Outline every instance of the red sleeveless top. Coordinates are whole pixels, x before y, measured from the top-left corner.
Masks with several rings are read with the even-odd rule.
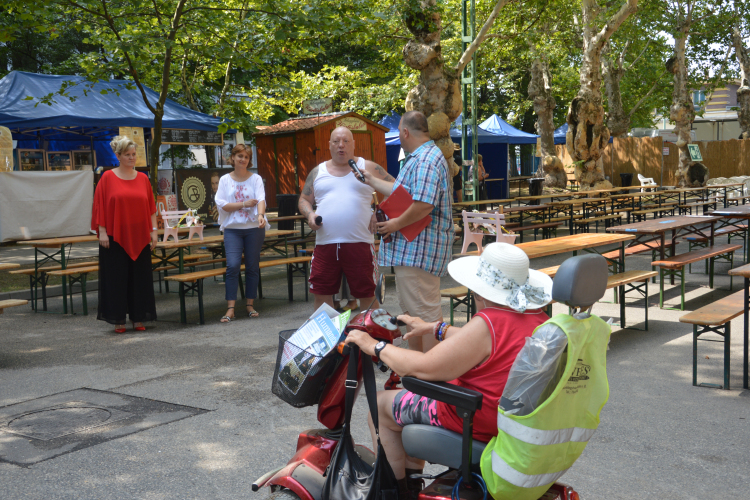
[[[519,352],[525,344],[525,338],[531,336],[536,328],[547,320],[548,316],[541,310],[528,310],[523,313],[501,308],[486,308],[476,314],[485,321],[492,336],[492,354],[485,362],[473,368],[457,379],[448,382],[483,393],[482,408],[475,415],[473,421],[473,438],[486,443],[498,433],[497,422],[497,408],[508,378],[509,372]],[[454,432],[463,433],[463,420],[457,415],[455,407],[438,401],[438,418],[443,427]]]
[[[143,250],[145,246],[150,244],[152,224],[151,215],[156,212],[154,197],[148,177],[143,172],[138,172],[136,178],[131,180],[123,180],[111,171],[106,171],[98,182],[94,198],[91,228],[98,233],[99,226],[103,226],[107,232],[126,252],[131,259],[135,261]]]

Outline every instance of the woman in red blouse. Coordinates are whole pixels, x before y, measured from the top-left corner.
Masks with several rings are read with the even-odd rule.
[[[128,136],[116,136],[110,144],[121,165],[104,173],[97,185],[94,201],[92,219],[92,229],[97,231],[99,238],[99,295],[97,319],[114,324],[116,333],[124,333],[128,314],[135,330],[144,331],[143,321],[156,321],[156,314],[151,263],[151,252],[157,244],[156,208],[150,183],[146,175],[135,170],[136,154],[136,145]]]

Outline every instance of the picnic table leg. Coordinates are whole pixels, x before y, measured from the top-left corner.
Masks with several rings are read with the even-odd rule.
[[[82,301],[83,315],[86,316],[88,315],[87,300],[87,273],[83,273],[81,277],[80,283],[81,287]]]
[[[180,319],[181,323],[186,324],[186,315],[185,300],[185,296],[184,283],[180,282],[179,286],[180,308]]]
[[[694,324],[693,327],[693,380],[692,385],[697,387],[697,354],[698,332],[698,325]]]
[[[201,325],[205,324],[204,310],[203,299],[203,279],[198,279],[196,284],[197,286],[198,297],[199,309],[199,321]]]
[[[681,309],[679,310],[684,310],[685,300],[685,270],[684,266],[683,266],[680,271],[681,285]]]
[[[675,256],[676,252],[676,229],[672,229],[672,241],[670,247],[670,257]],[[670,284],[674,286],[674,274],[670,274]]]
[[[620,323],[620,327],[624,329],[625,327],[625,285],[620,285],[622,286],[618,287],[620,304],[620,312],[621,316]]]
[[[724,389],[729,391],[730,387],[730,363],[731,321],[730,321],[725,324],[724,345]]]
[[[292,268],[292,264],[287,264],[287,274],[288,288],[289,302],[293,301],[293,285]]]
[[[743,389],[748,389],[748,364],[749,347],[748,344],[749,336],[748,331],[750,324],[750,278],[744,277],[744,337],[743,360]]]
[[[645,292],[644,301],[645,323],[645,330],[648,331],[648,311],[649,307],[648,296],[648,287],[649,281],[647,278],[645,281]]]
[[[67,278],[64,276],[62,276],[62,283],[63,305],[63,314],[67,314],[67,304],[66,300],[67,284]],[[60,262],[62,271],[66,269],[65,250],[65,245],[63,244],[60,251],[61,253],[61,258]]]

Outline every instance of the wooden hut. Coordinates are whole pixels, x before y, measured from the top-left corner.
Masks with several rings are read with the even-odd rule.
[[[299,194],[310,171],[321,162],[331,159],[329,144],[331,132],[339,126],[345,126],[352,131],[355,142],[355,155],[375,162],[380,165],[386,166],[385,134],[389,129],[354,112],[345,112],[309,117],[293,118],[272,126],[262,128],[254,134],[257,149],[258,173],[265,180],[266,202],[269,207],[278,207],[276,194]]]

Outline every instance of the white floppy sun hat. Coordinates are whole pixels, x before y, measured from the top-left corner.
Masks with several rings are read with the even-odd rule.
[[[448,264],[448,272],[458,282],[477,294],[492,302],[509,307],[520,312],[530,309],[539,309],[551,303],[552,279],[544,273],[529,268],[529,260],[524,251],[513,245],[505,243],[492,243],[486,246],[480,257],[471,256],[458,259]]]

